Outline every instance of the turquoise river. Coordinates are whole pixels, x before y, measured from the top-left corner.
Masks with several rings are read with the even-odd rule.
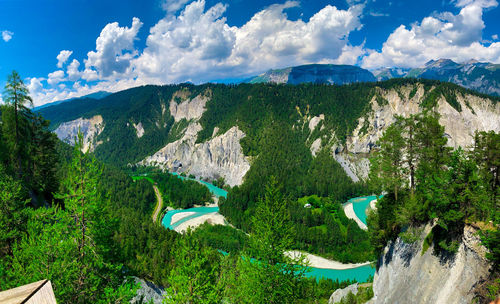
[[[370,265],[365,265],[359,267],[341,270],[317,268],[310,267],[310,271],[305,275],[309,277],[314,277],[319,280],[321,278],[330,278],[328,279],[343,281],[348,279],[351,280],[355,279],[359,282],[366,282],[369,278],[375,274],[375,268]],[[171,210],[166,213],[162,220],[162,225],[168,229],[174,229],[181,224],[194,218],[207,214],[220,211],[218,207],[197,207],[181,210]],[[366,197],[354,198],[348,201],[353,203],[354,210],[357,216],[366,224],[366,208],[368,208],[370,201],[376,198],[375,196],[368,196]],[[197,181],[205,185],[213,195],[220,197],[220,196],[227,197],[227,193],[226,191],[207,182],[194,179],[182,176],[176,173],[171,173],[182,179],[189,179]],[[170,223],[173,215],[182,212],[194,212],[193,214],[181,219],[173,224]]]

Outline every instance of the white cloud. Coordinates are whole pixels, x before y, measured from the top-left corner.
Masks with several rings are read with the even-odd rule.
[[[56,57],[58,61],[57,66],[58,68],[62,68],[63,66],[67,61],[73,52],[73,51],[66,50],[62,50]]]
[[[133,66],[139,77],[150,82],[176,82],[188,80],[198,82],[227,77],[230,70],[233,76],[261,72],[269,68],[316,62],[333,62],[347,60],[348,55],[342,53],[355,49],[347,43],[350,32],[361,28],[360,17],[364,5],[356,5],[347,10],[341,10],[329,5],[318,12],[307,21],[299,20],[293,21],[288,19],[286,9],[298,6],[299,2],[293,1],[272,5],[255,14],[247,23],[240,27],[230,27],[223,16],[227,7],[219,3],[205,10],[205,0],[199,0],[188,4],[178,17],[168,15],[153,27],[147,40],[147,47],[138,59],[134,61]]]
[[[188,2],[193,1],[191,0],[165,0],[162,4],[162,8],[168,13],[175,13],[185,6]]]
[[[2,39],[6,42],[7,42],[12,39],[12,38],[14,34],[13,32],[7,30],[3,30],[1,33]]]
[[[152,27],[146,43],[146,48],[140,53],[133,45],[142,24],[138,18],[133,18],[131,27],[120,27],[116,22],[105,25],[96,41],[96,50],[88,52],[82,68],[79,60],[73,59],[67,66],[65,72],[61,69],[49,74],[46,80],[40,77],[33,94],[37,105],[57,100],[80,96],[101,90],[116,91],[139,85],[155,83],[159,84],[192,81],[197,83],[214,79],[252,75],[273,68],[310,63],[326,63],[355,64],[365,52],[363,45],[355,46],[351,45],[348,40],[350,33],[363,27],[360,21],[364,4],[356,4],[343,11],[333,6],[327,5],[308,20],[290,20],[286,13],[287,9],[299,6],[299,2],[293,1],[272,5],[255,14],[248,22],[240,27],[229,26],[224,16],[227,6],[221,3],[206,8],[205,0],[198,0],[190,3],[177,15],[173,15],[177,5],[181,7],[190,1],[178,0],[163,2],[166,13],[165,17]],[[66,63],[71,54],[64,58],[61,51],[60,68]],[[41,88],[38,84],[49,84]],[[73,81],[72,86],[68,85],[68,81]]]
[[[137,55],[137,52],[134,48],[134,43],[138,32],[142,25],[142,23],[139,19],[134,17],[132,23],[132,27],[120,27],[117,22],[108,24],[104,27],[96,41],[96,51],[92,51],[87,54],[88,58],[84,60],[85,64],[85,71],[86,75],[95,75],[88,79],[93,79],[97,74],[99,78],[105,78],[115,74],[121,74],[125,72],[129,66],[131,59]]]
[[[447,12],[424,18],[420,23],[413,24],[409,29],[403,25],[399,26],[388,38],[384,43],[381,52],[371,51],[363,60],[363,67],[372,69],[380,67],[392,66],[399,67],[417,67],[432,59],[447,58],[460,62],[473,58],[480,60],[496,62],[500,61],[500,43],[492,43],[487,46],[482,43],[482,31],[485,26],[482,17],[484,9],[495,7],[499,4],[494,0],[459,0],[454,3],[461,10],[457,15]]]
[[[67,67],[67,70],[68,80],[72,81],[76,81],[81,78],[82,74],[83,73],[79,71],[79,68],[80,64],[78,60],[74,59],[73,60]]]
[[[65,80],[65,74],[63,70],[58,70],[48,74],[48,78],[47,83],[51,85],[55,85]]]

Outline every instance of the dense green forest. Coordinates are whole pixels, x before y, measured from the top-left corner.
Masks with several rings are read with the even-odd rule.
[[[478,297],[484,301],[494,299],[500,289],[499,253],[500,235],[498,228],[500,224],[500,185],[499,181],[500,165],[500,135],[492,131],[476,133],[473,150],[465,151],[460,148],[454,151],[446,146],[447,140],[437,114],[433,112],[425,112],[405,119],[401,117],[385,131],[378,144],[379,148],[371,161],[371,175],[370,180],[374,187],[387,192],[383,199],[379,200],[377,212],[371,213],[368,218],[368,224],[371,241],[374,247],[380,252],[388,242],[400,236],[407,242],[417,242],[423,225],[435,220],[436,224],[425,238],[422,250],[424,253],[432,243],[435,253],[445,258],[457,252],[466,224],[470,224],[480,229],[483,243],[491,252],[486,256],[493,262],[493,267],[487,288],[478,292]]]
[[[187,209],[192,207],[195,205],[203,205],[212,201],[212,196],[207,187],[193,180],[183,180],[176,176],[168,173],[154,173],[149,175],[157,184],[163,197],[165,202],[170,202],[173,208]]]
[[[63,122],[70,121],[81,117],[88,118],[98,115],[102,115],[105,125],[103,132],[95,140],[102,143],[96,147],[95,153],[100,160],[117,165],[136,163],[153,154],[171,141],[177,139],[174,135],[179,126],[173,129],[174,122],[169,110],[170,101],[180,102],[185,98],[192,98],[201,94],[208,96],[207,109],[200,121],[203,129],[198,136],[198,143],[211,137],[216,126],[221,134],[236,124],[247,135],[242,141],[244,154],[254,156],[261,153],[264,130],[273,122],[301,129],[308,129],[301,121],[308,117],[324,114],[323,130],[316,130],[308,139],[309,144],[321,135],[329,138],[334,133],[337,140],[343,142],[348,134],[356,127],[357,119],[369,110],[368,103],[377,93],[376,88],[389,89],[410,85],[422,84],[427,92],[425,104],[432,106],[438,95],[443,94],[452,106],[456,106],[456,96],[450,93],[478,95],[497,102],[499,98],[484,95],[465,89],[453,84],[430,80],[400,79],[393,79],[386,82],[355,84],[341,86],[314,84],[288,85],[264,84],[247,84],[233,85],[211,84],[197,85],[187,84],[156,86],[150,85],[125,90],[108,96],[100,100],[90,99],[77,100],[43,108],[37,112],[50,121],[52,130]],[[141,122],[145,131],[144,136],[138,138],[133,125]]]

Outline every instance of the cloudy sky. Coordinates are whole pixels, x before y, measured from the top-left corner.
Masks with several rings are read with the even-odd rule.
[[[312,63],[354,64],[371,70],[383,67],[419,67],[431,59],[448,58],[461,62],[472,59],[500,63],[500,11],[497,0],[305,0],[299,1],[231,0],[33,0],[0,0],[0,86],[4,88],[6,76],[15,68],[24,78],[37,105],[103,90],[116,91],[138,85],[187,82],[200,83],[214,80],[249,77],[270,69]]]

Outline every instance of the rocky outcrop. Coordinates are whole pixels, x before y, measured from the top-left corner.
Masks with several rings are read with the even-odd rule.
[[[177,122],[183,119],[190,120],[196,120],[200,119],[206,109],[205,106],[208,98],[204,96],[199,95],[192,99],[187,99],[178,104],[175,97],[170,101],[169,109],[171,114],[174,118],[175,122]]]
[[[137,123],[139,124],[133,124],[134,129],[135,127],[137,137],[140,138],[144,135],[145,131],[141,122]]]
[[[399,238],[387,246],[383,255],[379,261],[379,267],[375,275],[373,284],[374,298],[368,303],[438,303],[472,303],[473,290],[477,284],[489,275],[490,265],[484,257],[485,249],[481,244],[476,230],[470,226],[466,226],[463,239],[455,256],[436,256],[432,246],[422,255],[422,241],[411,244],[406,244]],[[427,225],[422,233],[421,240],[431,229],[431,225]]]
[[[83,143],[82,152],[93,151],[97,145],[101,143],[96,141],[96,137],[103,131],[104,127],[103,119],[101,115],[96,115],[91,118],[87,119],[81,118],[71,121],[65,122],[59,125],[58,128],[54,131],[59,139],[63,141],[72,145],[74,144],[75,137],[76,137],[79,130],[83,133]]]
[[[354,284],[350,285],[342,289],[338,289],[333,293],[329,299],[328,304],[334,304],[339,302],[350,293],[354,294],[355,296],[358,292],[358,282]]]
[[[139,284],[140,286],[136,293],[136,296],[129,302],[133,304],[146,303],[161,304],[163,299],[167,293],[164,289],[150,282],[144,280],[137,277],[134,277],[135,284]]]
[[[239,185],[243,182],[243,178],[250,167],[249,161],[244,155],[239,141],[246,135],[237,127],[233,127],[223,134],[216,136],[205,142],[196,144],[197,134],[201,129],[201,125],[197,123],[191,123],[188,127],[181,139],[169,144],[153,155],[145,159],[141,164],[148,165],[155,165],[171,171],[175,170],[192,174],[203,179],[207,179],[214,180],[223,177],[228,185],[232,186]]]
[[[222,134],[218,135],[219,128],[214,128],[213,135],[211,139],[203,143],[196,143],[198,133],[202,128],[198,121],[206,110],[205,106],[209,99],[207,91],[205,95],[198,95],[190,100],[183,90],[175,93],[169,105],[169,110],[176,123],[182,120],[189,122],[188,126],[181,132],[182,138],[168,144],[153,155],[143,160],[138,164],[158,166],[165,170],[183,172],[194,175],[199,178],[213,180],[223,177],[226,183],[231,186],[240,185],[243,181],[243,177],[249,169],[250,165],[247,159],[243,154],[240,141],[245,135],[238,127],[234,127]],[[179,99],[184,101],[178,103]]]
[[[366,155],[370,152],[389,125],[394,122],[396,116],[408,117],[421,112],[420,104],[425,99],[425,92],[422,84],[409,85],[395,89],[388,90],[378,89],[379,99],[375,95],[371,101],[371,110],[365,115],[359,118],[357,127],[347,139],[345,147],[342,152],[342,157],[346,164],[342,167],[348,167],[361,179],[366,179],[369,171],[369,167],[365,157],[358,157],[354,155]],[[460,112],[455,109],[442,97],[438,100],[436,110],[441,115],[440,122],[444,127],[448,140],[448,145],[455,148],[459,146],[466,149],[473,144],[473,136],[476,131],[491,131],[500,132],[500,103],[495,104],[487,99],[472,95],[455,94],[461,108]]]

